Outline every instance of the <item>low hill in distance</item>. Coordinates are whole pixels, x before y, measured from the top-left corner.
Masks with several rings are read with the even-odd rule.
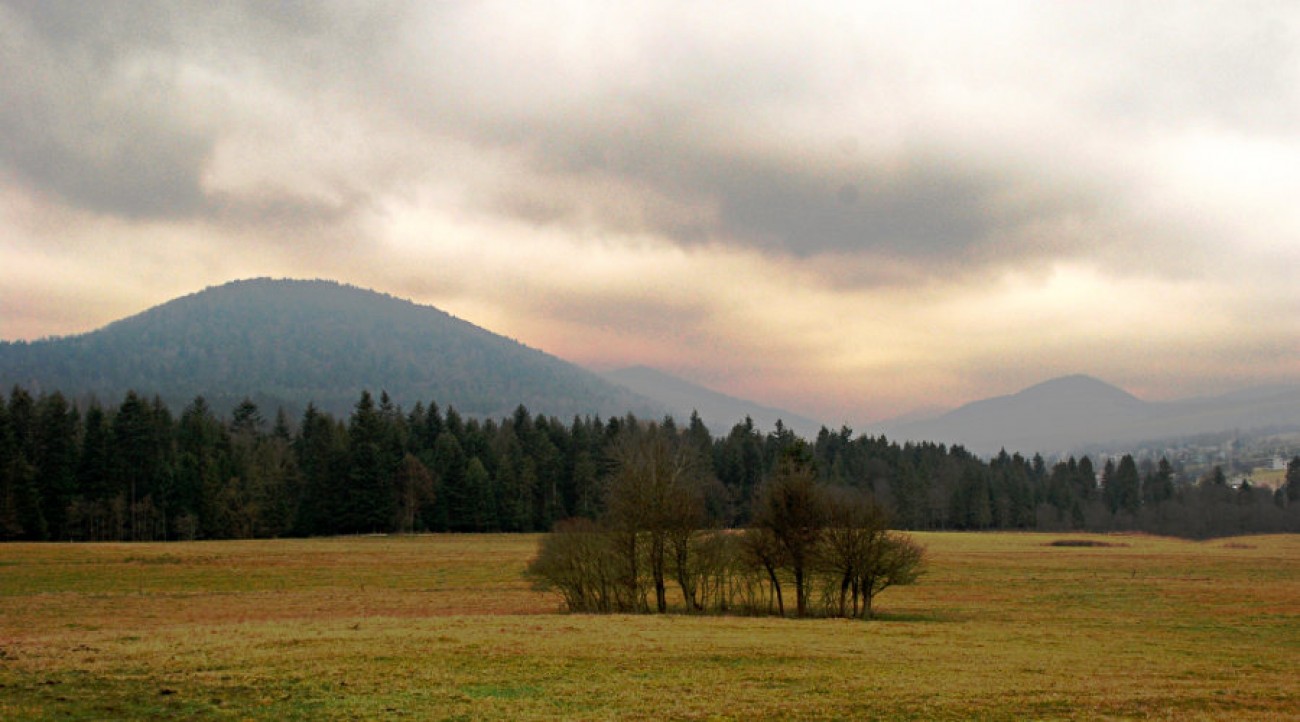
[[[638,414],[652,418],[664,415],[666,408],[575,365],[463,321],[436,308],[329,281],[255,279],[233,282],[174,300],[87,334],[29,342],[0,342],[0,381],[6,389],[17,383],[35,392],[57,390],[80,401],[95,396],[104,403],[117,404],[129,389],[160,397],[175,410],[202,394],[219,413],[227,413],[247,395],[269,416],[280,405],[296,417],[310,402],[330,413],[346,417],[365,388],[378,396],[382,389],[406,409],[418,402],[452,405],[463,414],[494,418],[507,415],[522,403],[533,413],[558,416]]]
[[[635,366],[604,373],[606,378],[668,408],[679,423],[685,423],[695,410],[714,436],[725,436],[733,426],[749,416],[759,430],[771,431],[778,420],[804,438],[814,439],[822,427],[821,423],[795,413],[765,406],[709,389],[645,366]]]
[[[1167,402],[1148,402],[1093,377],[1076,375],[1053,379],[1006,396],[975,401],[934,419],[894,424],[884,430],[889,436],[907,440],[922,440],[962,444],[974,452],[987,455],[1003,449],[1029,454],[1073,451],[1091,445],[1131,445],[1143,442],[1235,430],[1251,430],[1300,427],[1300,387],[1281,386],[1246,390],[1224,395]]]

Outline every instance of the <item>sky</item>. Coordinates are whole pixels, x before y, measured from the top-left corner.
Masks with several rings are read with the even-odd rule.
[[[863,425],[920,409],[948,408],[1066,374],[1089,373],[1153,401],[1300,380],[1300,4],[1289,2],[1115,2],[705,3],[283,2],[0,0],[0,340],[79,334],[201,288],[249,277],[329,278],[436,306],[481,326],[596,370],[643,364],[743,397],[837,424]]]

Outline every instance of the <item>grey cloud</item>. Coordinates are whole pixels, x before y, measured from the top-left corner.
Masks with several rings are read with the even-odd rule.
[[[563,63],[550,67],[434,52],[431,66],[417,68],[397,103],[429,124],[430,132],[455,133],[493,154],[509,153],[529,171],[518,177],[493,178],[474,194],[487,214],[505,214],[536,224],[633,234],[653,233],[686,245],[725,243],[804,258],[829,253],[885,253],[947,268],[1010,257],[1092,251],[1057,240],[1029,239],[1037,231],[1067,218],[1076,221],[1094,214],[1105,200],[1091,184],[1018,159],[998,159],[926,137],[924,129],[907,134],[893,158],[853,157],[842,137],[790,137],[787,128],[773,127],[768,112],[827,105],[815,51],[803,55],[796,39],[780,51],[752,47],[748,56],[724,57],[697,49],[708,41],[686,31],[673,45],[662,71],[621,82],[616,67],[597,69],[578,91],[565,85]]]
[[[511,215],[538,224],[666,236],[682,244],[731,243],[801,258],[844,253],[887,254],[942,273],[982,270],[991,264],[1035,264],[1049,259],[1086,258],[1106,265],[1139,253],[1160,257],[1162,267],[1177,267],[1210,239],[1133,205],[1135,174],[1123,156],[1162,132],[1207,118],[1249,134],[1256,123],[1295,127],[1294,24],[1235,11],[1224,4],[1165,29],[1165,8],[1143,8],[1128,26],[1113,27],[1123,12],[1114,7],[1027,9],[1030,31],[1004,35],[947,26],[955,45],[978,47],[980,43],[1025,44],[1024,58],[991,47],[992,63],[965,75],[961,54],[928,44],[926,58],[914,58],[904,39],[869,33],[850,38],[848,53],[822,53],[808,27],[796,28],[777,47],[732,45],[733,56],[710,51],[710,31],[686,26],[668,43],[653,28],[631,36],[629,56],[663,61],[654,73],[636,73],[639,63],[591,57],[592,67],[573,67],[542,52],[468,54],[465,47],[493,45],[481,37],[458,38],[430,56],[433,62],[416,70],[411,92],[400,100],[439,131],[470,139],[490,153],[512,152],[528,170],[522,179],[498,177],[476,191],[486,213]],[[799,139],[781,118],[838,118],[836,92],[849,94],[843,106],[854,107],[853,92],[898,104],[881,104],[879,114],[898,129],[889,158],[845,158],[838,137],[818,137],[815,121]],[[944,93],[976,97],[970,107],[991,117],[945,116]],[[847,84],[823,81],[827,65],[853,65]],[[825,27],[828,46],[845,39],[840,27]],[[1215,20],[1226,7],[1237,22],[1230,27]],[[874,43],[886,60],[854,50]],[[1005,113],[1010,130],[999,136],[997,113]],[[1188,25],[1197,31],[1192,41],[1175,36]],[[880,83],[891,89],[877,97],[871,93]],[[638,201],[646,212],[627,212]]]
[[[344,219],[396,178],[370,177],[338,192],[350,200],[338,208],[284,197],[208,197],[202,175],[239,99],[208,96],[196,100],[180,79],[184,62],[270,79],[279,93],[338,95],[360,112],[397,113],[421,133],[464,137],[492,152],[513,152],[535,175],[521,188],[506,178],[490,178],[474,197],[488,199],[486,210],[544,224],[594,223],[611,231],[650,231],[686,244],[729,242],[802,257],[829,252],[882,251],[928,259],[986,257],[988,244],[1077,201],[1078,192],[1045,188],[1014,170],[973,166],[938,153],[907,153],[889,168],[845,161],[833,142],[809,139],[806,156],[772,149],[749,117],[772,105],[798,104],[816,89],[816,63],[800,56],[797,45],[757,47],[740,56],[724,56],[701,37],[665,38],[663,28],[648,30],[642,41],[665,49],[666,68],[627,85],[600,72],[590,93],[567,93],[561,67],[521,67],[481,34],[491,31],[467,9],[433,9],[431,21],[409,30],[406,4],[296,3],[75,3],[8,0],[2,63],[25,70],[0,79],[0,126],[7,139],[0,162],[29,182],[78,206],[128,217],[205,216],[239,225]],[[627,213],[628,203],[648,205],[644,212]],[[612,199],[606,181],[613,181],[620,196]]]
[[[944,142],[902,110],[892,154],[846,153],[842,137],[816,137],[815,122],[801,139],[780,121],[786,114],[839,117],[836,94],[870,93],[880,83],[894,89],[877,97],[924,106],[926,75],[900,81],[910,51],[891,44],[887,22],[873,17],[870,32],[842,29],[831,16],[776,34],[758,32],[754,42],[722,42],[725,21],[677,6],[638,16],[590,14],[621,26],[593,34],[579,62],[560,60],[563,19],[541,12],[509,35],[497,33],[510,8],[393,2],[61,2],[57,0],[0,0],[0,170],[77,206],[127,217],[201,216],[243,228],[344,224],[371,200],[419,176],[469,185],[463,194],[485,214],[608,232],[654,233],[685,245],[728,243],[803,259],[848,254],[888,256],[939,272],[1070,254],[1096,254],[1118,234],[1096,234],[1093,242],[1041,232],[1061,224],[1088,227],[1122,193],[1107,179],[1084,179],[1052,167],[1052,158],[999,158],[996,151],[958,146],[991,140],[977,132]],[[1246,20],[1201,62],[1191,45],[1164,38],[1155,44],[1173,58],[1157,72],[1144,72],[1142,33],[1160,24],[1140,17],[1099,50],[1068,48],[1086,72],[1106,73],[1087,94],[1095,109],[1163,124],[1162,108],[1217,108],[1230,123],[1234,112],[1292,122],[1295,104],[1270,100],[1295,78],[1293,28]],[[381,147],[410,147],[412,156],[347,179],[317,173],[330,203],[261,187],[245,196],[206,194],[202,180],[215,148],[239,119],[239,84],[252,78],[285,97],[334,102],[396,140]],[[497,166],[474,174],[443,166],[431,139],[476,145]],[[186,65],[208,68],[234,80],[231,98],[185,85]],[[1054,36],[1072,37],[1065,26],[1082,22],[1074,11],[1056,11]],[[1099,22],[1113,22],[1114,12],[1083,13]],[[1208,67],[1239,63],[1206,81]],[[1084,33],[1087,43],[1109,32],[1100,26]],[[824,80],[832,64],[847,80]],[[1026,69],[1030,90],[1044,80]],[[839,50],[822,55],[820,41]]]
[[[77,40],[93,30],[90,19],[71,11],[62,3],[25,3],[0,9],[0,64],[8,69],[0,78],[0,132],[6,139],[0,147],[0,163],[30,183],[79,207],[131,217],[188,215],[203,205],[199,177],[212,143],[211,134],[187,117],[176,93],[174,68],[162,60],[143,61],[128,74],[123,67],[124,51],[112,42],[82,43]],[[110,28],[139,28],[139,36],[157,38],[150,23],[135,24],[112,14],[97,19]]]
[[[798,255],[813,255],[828,251],[898,250],[907,255],[936,256],[961,255],[1052,210],[1051,197],[1008,205],[1002,200],[1026,183],[1011,173],[977,172],[940,159],[915,158],[902,170],[876,168],[869,165],[807,172],[768,163],[731,163],[720,165],[711,188],[719,195],[723,222],[729,235],[759,239],[766,245]]]
[[[525,155],[541,177],[587,179],[587,192],[573,193],[570,184],[510,186],[496,194],[494,210],[517,214],[540,224],[604,224],[609,232],[654,232],[686,245],[732,242],[763,251],[804,258],[827,254],[866,253],[908,258],[943,269],[1016,257],[1093,252],[1093,247],[1069,247],[1067,239],[1039,238],[1036,232],[1064,219],[1093,216],[1104,201],[1099,192],[1080,181],[1069,185],[1016,163],[999,168],[962,158],[962,152],[912,151],[897,161],[843,158],[833,143],[808,142],[803,155],[771,151],[756,143],[739,148],[694,137],[686,126],[694,116],[688,111],[677,126],[657,127],[640,136],[612,135],[603,128],[576,124],[562,128],[536,126]],[[629,188],[642,191],[642,200],[662,197],[700,212],[627,214],[623,208]],[[616,179],[619,187],[613,189],[606,179]]]
[[[307,202],[291,209],[292,199],[209,197],[202,182],[216,144],[237,116],[239,100],[213,87],[188,87],[186,73],[198,68],[238,76],[245,71],[280,84],[279,93],[310,94],[346,80],[342,66],[362,67],[379,54],[375,40],[397,11],[395,6],[315,3],[62,2],[58,0],[5,0],[0,3],[0,79],[0,170],[72,206],[127,218],[169,218],[203,216],[247,225],[265,216],[278,223],[290,216],[329,215],[348,210]]]

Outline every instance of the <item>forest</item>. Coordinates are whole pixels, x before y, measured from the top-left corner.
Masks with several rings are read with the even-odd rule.
[[[501,419],[467,417],[432,402],[404,410],[381,392],[378,398],[363,390],[346,420],[309,406],[296,420],[279,410],[269,416],[250,399],[222,412],[198,396],[176,416],[161,399],[129,391],[116,406],[77,406],[56,390],[38,395],[16,386],[0,403],[0,540],[173,540],[427,532],[536,532],[568,519],[595,519],[605,514],[615,446],[626,430],[647,425],[635,416],[557,418],[532,414],[523,406]],[[810,472],[823,486],[866,494],[888,514],[892,528],[906,530],[1030,530],[1138,531],[1195,538],[1251,533],[1300,532],[1300,458],[1292,458],[1283,488],[1273,490],[1228,486],[1221,470],[1190,479],[1167,462],[1139,466],[1130,455],[1097,464],[1087,456],[1050,462],[1003,453],[985,460],[958,446],[907,442],[823,428],[815,439],[801,439],[780,424],[764,433],[746,418],[718,436],[695,415],[682,425],[667,417],[653,424],[704,459],[699,495],[707,524],[714,528],[746,528],[754,518],[759,490],[793,446],[807,445]]]

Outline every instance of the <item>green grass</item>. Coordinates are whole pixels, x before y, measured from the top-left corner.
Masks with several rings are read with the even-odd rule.
[[[883,593],[877,621],[671,616],[594,616],[557,614],[558,600],[532,591],[520,576],[537,538],[518,536],[449,536],[168,544],[0,545],[0,718],[393,719],[1097,719],[1292,719],[1300,717],[1300,536],[1251,537],[1200,543],[1149,537],[1016,534],[922,534],[932,561],[920,584]],[[1113,546],[1052,546],[1064,539],[1104,541]]]

